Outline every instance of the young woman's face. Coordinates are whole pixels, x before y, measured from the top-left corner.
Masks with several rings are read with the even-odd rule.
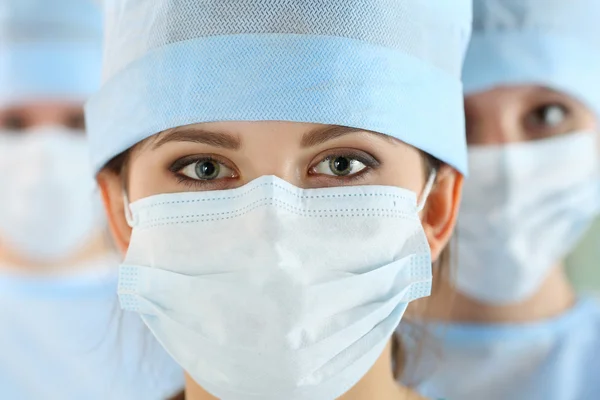
[[[315,188],[354,185],[382,185],[406,188],[421,195],[427,179],[427,162],[418,150],[395,139],[380,134],[347,128],[305,123],[279,122],[221,122],[198,124],[172,129],[154,136],[135,147],[125,169],[129,202],[158,194],[195,191],[223,190],[236,188],[264,175],[275,175],[301,188]],[[438,182],[427,202],[428,206],[423,215],[423,223],[435,259],[450,237],[454,225],[462,183],[461,175],[446,166],[438,174]],[[99,181],[108,211],[112,229],[121,248],[126,250],[131,232],[124,219],[123,185],[120,177],[106,171],[99,174]]]
[[[487,145],[531,141],[581,131],[597,130],[597,122],[594,113],[581,103],[568,95],[538,86],[506,86],[467,96],[465,100],[465,107],[467,126],[467,139],[469,144],[476,145]]]
[[[38,102],[32,102],[24,104],[0,108],[0,130],[15,132],[26,131],[38,126],[63,126],[75,130],[83,131],[85,128],[85,122],[82,104],[78,103],[61,101],[42,101]]]

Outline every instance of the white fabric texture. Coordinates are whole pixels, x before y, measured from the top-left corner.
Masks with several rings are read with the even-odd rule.
[[[104,0],[107,15],[106,30],[106,60],[103,67],[103,75],[105,81],[152,50],[171,44],[204,37],[248,34],[285,34],[331,36],[358,40],[396,49],[433,64],[455,77],[460,75],[463,55],[460,51],[466,44],[471,4],[467,1],[430,1],[428,5],[416,1],[380,0],[334,0],[330,1],[296,0],[262,0],[227,2],[208,0],[200,2],[196,0],[157,0],[150,8],[144,1],[128,0]]]
[[[102,46],[102,28],[100,8],[92,0],[1,0],[0,5],[0,82],[0,106],[16,104],[41,99],[63,99],[83,102],[100,85]]]
[[[119,295],[123,308],[138,312],[165,348],[202,387],[219,399],[294,400],[334,399],[346,392],[360,380],[380,356],[410,301],[430,294],[432,276],[429,246],[420,221],[415,193],[395,187],[371,186],[301,189],[273,176],[266,176],[232,190],[157,195],[137,201],[130,206],[133,231],[127,256],[120,270]]]
[[[597,21],[600,16],[600,2],[593,0],[474,0],[474,22],[473,35],[464,65],[463,78],[467,94],[483,91],[502,85],[520,85],[537,84],[570,94],[600,115],[600,79],[597,72],[600,68],[600,54],[597,50],[600,39],[600,26]]]
[[[114,258],[101,258],[76,267],[83,272],[51,277],[28,276],[9,271],[12,267],[3,265],[0,277],[0,370],[0,399],[39,400],[130,400],[134,399],[163,400],[181,390],[184,384],[182,370],[164,350],[148,330],[137,314],[120,311],[116,294],[117,280]]]
[[[466,172],[466,152],[460,71],[471,28],[471,5],[469,0],[423,2],[419,0],[302,0],[245,0],[237,2],[180,0],[162,0],[149,3],[141,0],[106,0],[106,34],[103,88],[86,106],[95,169],[99,169],[110,159],[140,141],[165,129],[201,122],[237,120],[279,120],[351,126],[388,134],[424,150]]]
[[[600,212],[600,148],[598,134],[594,132],[583,132],[530,142],[488,146],[469,146],[469,156],[474,172],[466,182],[457,228],[459,266],[456,270],[456,287],[463,293],[482,302],[493,304],[507,304],[516,303],[530,297],[541,286],[550,270],[572,250]]]
[[[88,160],[88,145],[84,132],[73,130],[58,126],[44,126],[21,132],[0,131],[0,233],[1,240],[22,257],[34,261],[50,261],[67,258],[83,248],[106,225],[100,199]]]
[[[544,321],[521,324],[447,324],[428,321],[423,326],[402,324],[398,331],[408,354],[418,354],[418,358],[409,358],[402,380],[405,384],[414,385],[424,396],[454,400],[588,400],[600,398],[599,364],[600,352],[600,306],[596,299],[582,298],[571,310],[556,318]]]

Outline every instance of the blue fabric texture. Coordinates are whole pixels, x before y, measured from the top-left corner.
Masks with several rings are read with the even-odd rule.
[[[95,170],[99,170],[108,160],[142,140],[163,130],[188,124],[217,121],[278,120],[344,125],[388,134],[435,156],[466,173],[467,163],[460,75],[463,57],[470,31],[471,13],[469,0],[459,0],[449,6],[446,1],[437,0],[425,5],[418,0],[330,1],[247,0],[238,2],[207,1],[203,2],[160,0],[157,5],[137,0],[124,0],[106,5],[107,37],[103,87],[87,104],[86,110]],[[150,21],[145,27],[129,23],[133,20]]]
[[[137,399],[162,400],[173,395],[183,387],[183,372],[156,340],[137,314],[121,311],[118,306],[116,271],[108,265],[95,273],[44,278],[30,276],[24,277],[2,273],[0,277],[0,322],[4,328],[0,331],[0,399],[53,399],[126,400]]]
[[[539,85],[567,93],[585,104],[600,116],[600,66],[600,54],[597,49],[600,38],[600,25],[597,21],[600,14],[600,2],[593,0],[575,0],[566,2],[558,0],[474,0],[474,24],[473,35],[464,64],[463,77],[466,95],[505,85]]]
[[[100,85],[102,49],[102,22],[100,10],[91,0],[5,0],[0,6],[0,96],[0,106],[42,99],[61,99],[83,101]]]
[[[583,400],[600,398],[599,370],[597,361],[600,356],[600,305],[596,299],[582,298],[571,310],[558,317],[544,321],[524,324],[500,324],[494,325],[426,323],[425,327],[403,326],[398,329],[404,344],[410,351],[413,346],[424,345],[418,341],[428,338],[421,358],[408,361],[403,378],[404,383],[414,385],[423,395],[435,398],[443,396],[449,399],[473,400],[477,399],[496,400]]]

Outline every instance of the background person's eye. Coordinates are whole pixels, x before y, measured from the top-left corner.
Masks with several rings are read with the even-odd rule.
[[[187,165],[180,169],[178,173],[190,179],[201,181],[211,181],[224,178],[235,178],[235,173],[233,170],[217,160],[205,158],[198,160]]]
[[[547,104],[536,108],[527,115],[525,119],[525,124],[527,129],[539,135],[549,136],[554,134],[565,133],[560,131],[565,125],[568,120],[569,114],[569,109],[561,104],[555,103],[553,104]]]
[[[340,177],[353,175],[358,173],[368,167],[364,163],[350,156],[333,156],[325,159],[315,166],[313,170],[315,174],[327,175]]]
[[[71,114],[67,116],[65,122],[65,126],[66,126],[71,129],[81,131],[85,131],[86,126],[85,125],[85,119],[84,114],[82,111],[78,111]]]
[[[0,128],[11,131],[18,131],[26,129],[28,124],[27,120],[24,116],[19,114],[13,113],[14,114],[9,114],[0,119]]]

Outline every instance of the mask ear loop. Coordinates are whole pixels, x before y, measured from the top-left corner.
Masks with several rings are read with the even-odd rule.
[[[421,195],[421,198],[417,206],[417,212],[420,213],[424,208],[427,200],[433,189],[437,176],[437,170],[433,169],[431,172]]]
[[[128,196],[125,190],[123,190],[123,191],[124,212],[126,220],[129,226],[132,228],[136,225],[136,222],[130,208],[130,203],[128,197]]]

